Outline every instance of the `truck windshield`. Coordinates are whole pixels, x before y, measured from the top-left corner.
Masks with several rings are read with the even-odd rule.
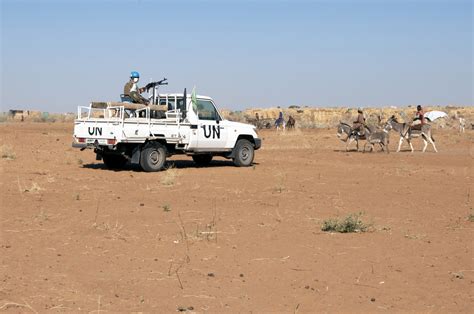
[[[215,107],[211,101],[198,99],[197,101],[197,105],[195,109],[197,111],[199,119],[202,120],[212,120],[216,121],[221,119]]]

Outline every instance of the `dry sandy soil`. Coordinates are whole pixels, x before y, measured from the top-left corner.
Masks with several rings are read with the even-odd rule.
[[[474,306],[473,223],[468,219],[473,213],[473,184],[474,131],[460,135],[451,130],[438,130],[434,133],[440,153],[420,153],[421,142],[415,140],[416,153],[363,153],[341,151],[344,145],[335,138],[335,130],[318,130],[278,133],[273,130],[262,132],[263,148],[256,153],[255,166],[237,169],[228,161],[219,158],[206,168],[196,168],[188,156],[173,157],[170,163],[174,168],[158,173],[147,173],[134,169],[108,171],[91,151],[81,151],[71,148],[72,124],[9,123],[0,125],[1,145],[10,145],[15,159],[1,158],[0,309],[12,312],[76,311],[231,312],[367,312],[469,312]],[[320,231],[324,220],[361,212],[363,222],[372,225],[368,233],[331,233]],[[397,139],[392,132],[392,150]]]

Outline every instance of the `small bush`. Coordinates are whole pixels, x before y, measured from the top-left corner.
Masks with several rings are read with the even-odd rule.
[[[175,180],[178,175],[177,170],[172,166],[167,169],[167,170],[163,172],[163,175],[161,179],[161,184],[164,186],[172,186],[175,184]]]
[[[2,159],[13,160],[16,158],[16,155],[11,146],[7,145],[3,145],[0,147],[0,151],[1,157]]]
[[[360,219],[361,213],[357,214],[349,214],[346,218],[342,219],[335,218],[333,219],[329,219],[324,221],[321,229],[322,231],[333,232],[346,233],[359,232],[363,232],[367,231],[369,226],[363,223]]]
[[[474,222],[474,214],[469,214],[468,219],[469,222]]]
[[[39,186],[36,182],[32,182],[32,183],[31,187],[27,188],[20,188],[20,191],[23,192],[35,193],[39,193],[39,191],[45,190]]]
[[[323,225],[321,229],[323,231],[335,231],[338,229],[339,223],[338,219],[328,219],[323,222]]]

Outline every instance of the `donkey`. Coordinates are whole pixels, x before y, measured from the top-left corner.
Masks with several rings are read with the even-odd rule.
[[[337,136],[341,141],[346,142],[346,151],[348,151],[348,148],[350,144],[354,141],[356,141],[357,149],[358,152],[359,150],[359,140],[364,140],[370,135],[371,131],[367,126],[364,126],[365,134],[362,136],[356,132],[354,132],[354,129],[348,124],[341,122],[340,122],[337,129]],[[346,134],[346,138],[342,138],[343,134]]]
[[[290,129],[294,129],[295,127],[295,122],[296,122],[294,118],[290,115],[288,120],[286,124],[287,128]]]
[[[285,130],[286,124],[284,119],[282,118],[284,117],[278,117],[280,118],[276,119],[274,124],[277,130],[280,130],[281,127],[284,131]]]
[[[404,139],[410,144],[411,152],[415,152],[411,141],[412,138],[416,138],[421,136],[424,142],[424,146],[422,152],[425,152],[426,148],[427,148],[428,142],[433,146],[435,152],[439,152],[438,151],[435,145],[435,141],[431,133],[431,125],[427,124],[422,125],[420,129],[413,129],[409,124],[405,123],[399,123],[394,115],[388,119],[387,124],[390,124],[395,131],[399,133],[400,137],[397,152],[399,152]]]
[[[375,131],[369,134],[367,138],[367,142],[364,146],[364,148],[363,152],[365,153],[367,144],[368,145],[370,145],[371,149],[371,153],[374,149],[374,144],[379,144],[382,150],[387,152],[385,153],[389,153],[389,146],[388,148],[389,140],[389,132],[392,128],[390,124],[386,124],[382,131]]]

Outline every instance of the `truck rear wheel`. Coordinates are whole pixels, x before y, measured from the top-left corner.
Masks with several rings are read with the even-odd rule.
[[[124,156],[115,154],[104,154],[102,157],[104,163],[108,169],[122,169],[125,165],[127,161],[127,160]]]
[[[252,165],[254,157],[254,147],[252,143],[247,140],[243,139],[242,139],[237,142],[237,143],[234,149],[234,155],[233,159],[234,165],[238,166],[239,167],[246,167]]]
[[[195,163],[199,166],[203,166],[207,165],[212,161],[213,155],[211,154],[202,154],[198,155],[193,155],[192,158]]]
[[[140,165],[144,171],[148,172],[152,172],[159,171],[163,169],[166,161],[166,150],[164,146],[159,143],[155,143],[147,146],[141,150],[140,159]]]

